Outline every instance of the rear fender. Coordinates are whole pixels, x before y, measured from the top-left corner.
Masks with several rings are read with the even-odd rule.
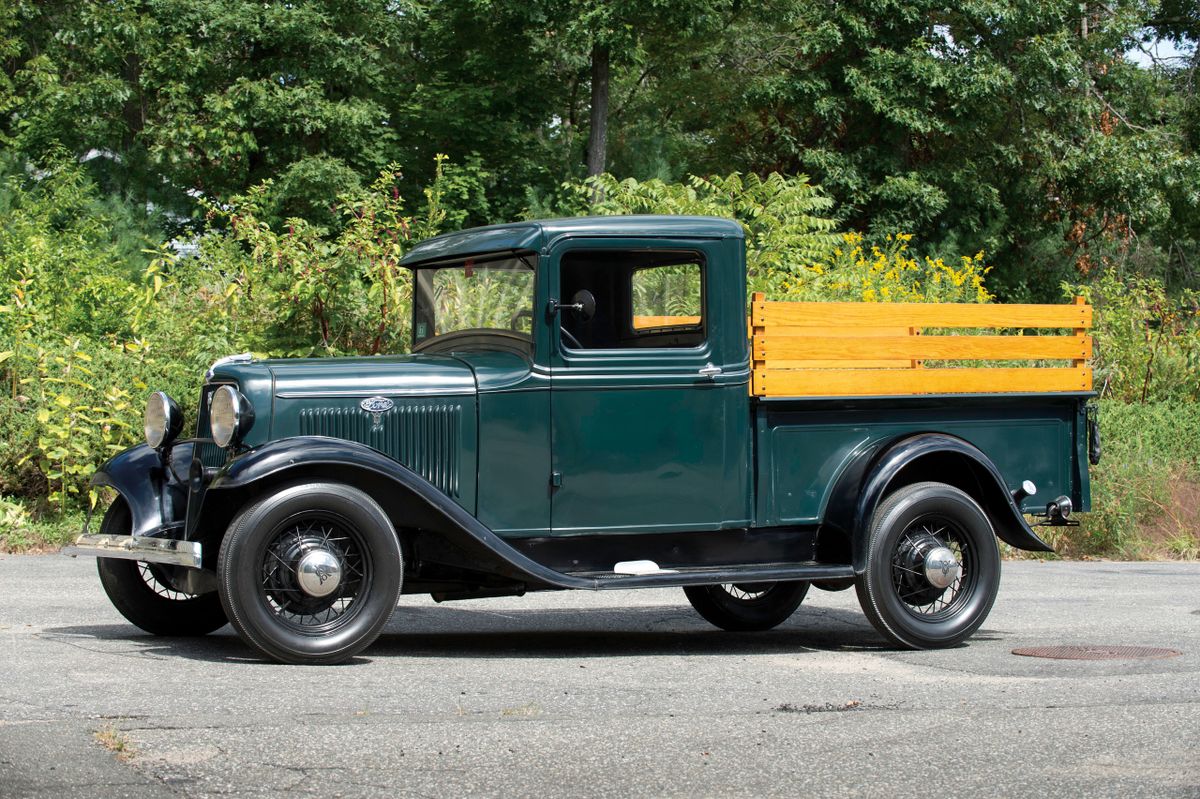
[[[891,491],[908,484],[924,481],[942,482],[959,488],[974,498],[988,515],[999,538],[1015,548],[1031,551],[1054,552],[1030,527],[1014,501],[997,467],[982,451],[963,439],[940,433],[922,433],[898,440],[862,453],[860,462],[847,469],[833,496],[841,499],[837,508],[831,508],[831,523],[844,529],[851,537],[853,567],[857,575],[865,571],[869,525],[876,508]]]

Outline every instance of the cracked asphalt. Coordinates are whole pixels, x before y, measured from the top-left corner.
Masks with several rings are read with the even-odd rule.
[[[690,610],[680,590],[557,593],[436,605],[427,597],[404,597],[384,636],[361,657],[336,668],[283,666],[259,661],[228,628],[202,639],[153,638],[126,624],[104,597],[90,559],[3,556],[0,567],[0,797],[414,796],[1038,796],[1200,797],[1200,564],[1006,562],[999,599],[983,629],[962,648],[932,652],[890,651],[862,617],[853,592],[813,592],[790,622],[766,634],[716,632]],[[1068,661],[1015,657],[1013,648],[1064,644],[1156,646],[1182,650],[1183,656],[1156,660]]]

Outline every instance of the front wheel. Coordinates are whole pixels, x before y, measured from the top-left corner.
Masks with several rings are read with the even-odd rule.
[[[894,643],[913,650],[954,646],[969,637],[984,621],[997,595],[1000,575],[1000,555],[991,523],[979,505],[965,492],[943,483],[925,482],[902,487],[889,496],[873,514],[869,531],[866,569],[855,584],[863,610],[876,629]]]
[[[97,558],[97,568],[102,586],[115,608],[131,623],[151,634],[163,636],[202,636],[214,631],[225,625],[226,617],[216,593],[195,595],[173,590],[162,566],[124,559]],[[130,512],[124,500],[119,498],[107,509],[100,526],[100,533],[110,535],[129,535],[132,527]]]
[[[807,581],[794,581],[696,586],[684,587],[685,594],[695,610],[704,618],[718,628],[733,632],[760,631],[774,628],[789,618],[803,601],[809,586]]]
[[[398,538],[387,515],[369,495],[348,485],[329,483],[314,483],[289,486],[249,506],[233,520],[221,545],[217,567],[220,597],[231,623],[246,643],[270,658],[287,663],[325,664],[343,662],[369,646],[379,635],[396,606],[402,585],[403,563]]]

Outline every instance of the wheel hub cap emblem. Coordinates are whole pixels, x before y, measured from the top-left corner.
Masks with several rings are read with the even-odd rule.
[[[934,586],[938,588],[945,588],[949,586],[960,576],[961,568],[953,552],[949,548],[939,546],[928,553],[925,558],[924,573],[927,580]]]
[[[324,549],[312,549],[301,558],[297,567],[297,582],[304,593],[313,597],[324,597],[334,592],[340,584],[342,573],[340,561],[334,554]]]

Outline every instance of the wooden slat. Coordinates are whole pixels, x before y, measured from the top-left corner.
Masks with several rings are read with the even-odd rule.
[[[912,359],[901,359],[849,360],[832,358],[820,359],[794,359],[780,360],[772,358],[768,365],[770,369],[796,370],[801,369],[843,369],[847,368],[872,369],[914,368]]]
[[[754,359],[752,353],[751,360],[751,377],[749,388],[751,396],[757,395],[759,389],[755,380],[755,376],[760,368],[765,369],[766,363]],[[751,343],[756,336],[764,334],[765,328],[755,326],[754,315],[752,312],[748,319],[749,325],[749,336]],[[751,296],[752,306],[765,303],[765,294],[762,292],[754,292]]]
[[[946,369],[897,369],[893,370],[849,369],[814,369],[793,371],[756,368],[753,382],[758,396],[881,396],[910,394],[1085,391],[1092,388],[1091,369],[1063,368],[950,368]]]
[[[1082,329],[1092,326],[1092,307],[1085,304],[1064,305],[912,303],[804,303],[755,301],[751,304],[754,326],[809,326],[900,325],[921,328],[1061,328]]]
[[[702,319],[698,316],[633,316],[633,327],[638,330],[658,327],[693,326],[698,325]]]
[[[815,326],[795,327],[774,325],[765,328],[767,335],[815,337],[825,336],[830,337],[887,337],[908,336],[913,328],[902,326]]]
[[[965,335],[860,337],[838,336],[807,336],[802,328],[781,329],[766,327],[766,334],[754,337],[754,359],[766,361],[770,368],[797,368],[784,364],[792,360],[849,361],[863,369],[867,362],[884,354],[905,359],[938,360],[985,360],[1050,359],[1083,361],[1091,356],[1092,340],[1089,336],[969,336]],[[853,334],[853,327],[846,331]]]
[[[1091,357],[1091,349],[1089,340],[1089,346],[1087,352],[1083,358],[1073,360],[1072,366],[1081,368],[1086,366],[1087,359]],[[1085,298],[1081,296],[1076,296],[1073,303],[1077,306],[1085,306]],[[1076,328],[1074,332],[1076,336],[1084,335],[1087,331],[1083,328]]]

